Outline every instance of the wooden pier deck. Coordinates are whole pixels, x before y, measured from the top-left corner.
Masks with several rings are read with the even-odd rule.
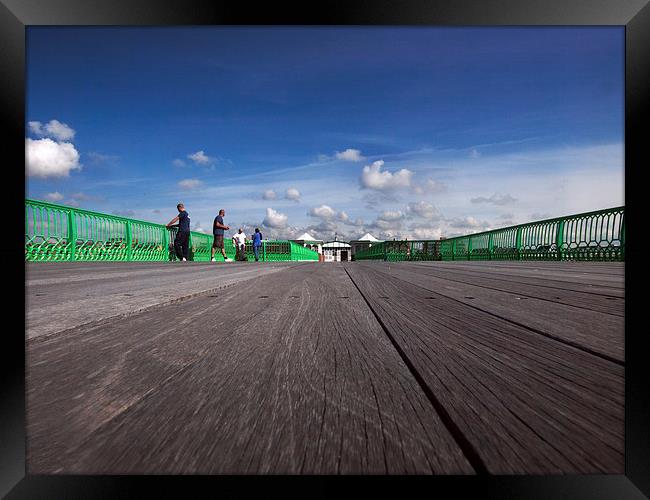
[[[28,264],[27,269],[27,467],[30,474],[176,474],[555,474],[624,473],[624,268],[622,263],[492,262],[388,262],[237,264]]]

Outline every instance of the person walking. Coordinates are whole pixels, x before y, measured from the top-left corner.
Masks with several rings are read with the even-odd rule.
[[[211,262],[216,262],[214,257],[216,249],[219,248],[223,256],[225,262],[232,262],[233,260],[227,257],[225,252],[224,243],[224,231],[230,229],[229,226],[225,225],[223,219],[225,215],[225,210],[221,208],[218,214],[215,218],[213,225],[213,233],[214,239],[213,244],[211,250]]]
[[[260,249],[262,246],[262,241],[263,237],[261,232],[260,232],[259,228],[255,228],[255,232],[253,236],[253,250],[255,258],[255,261],[258,262],[259,260],[259,255]]]
[[[236,261],[246,261],[245,246],[246,240],[246,236],[242,228],[239,228],[237,233],[233,236],[233,242],[236,247]]]
[[[178,221],[178,230],[174,242],[174,248],[177,256],[180,261],[185,262],[188,260],[189,250],[190,220],[188,212],[186,211],[183,203],[178,203],[177,208],[179,214],[167,224],[167,228],[169,228]]]

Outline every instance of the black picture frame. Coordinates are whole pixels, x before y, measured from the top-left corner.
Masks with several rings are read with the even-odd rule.
[[[9,498],[128,498],[136,488],[158,497],[175,496],[173,486],[180,486],[188,498],[188,489],[205,486],[213,495],[240,496],[251,488],[268,494],[272,485],[300,487],[311,496],[333,495],[335,490],[354,484],[369,494],[375,491],[403,493],[405,487],[423,487],[426,494],[457,497],[471,494],[472,498],[581,499],[640,499],[650,496],[650,380],[643,310],[643,282],[648,266],[641,253],[640,230],[643,220],[642,194],[636,195],[632,192],[643,189],[644,155],[647,141],[642,126],[648,123],[648,89],[650,85],[650,7],[647,0],[352,0],[288,3],[269,2],[252,5],[248,2],[191,0],[0,0],[0,88],[4,146],[16,157],[6,163],[4,173],[13,177],[5,192],[6,235],[0,249],[10,280],[5,280],[5,291],[13,303],[5,306],[5,318],[19,318],[13,327],[3,328],[4,361],[0,388],[1,419],[0,424],[0,494]],[[181,476],[26,476],[25,459],[25,341],[18,328],[24,321],[24,294],[18,292],[24,285],[24,268],[17,264],[22,258],[20,220],[14,224],[13,207],[24,206],[19,186],[26,181],[18,165],[24,165],[25,109],[25,27],[35,25],[209,25],[213,24],[252,25],[475,25],[607,25],[626,26],[626,91],[625,114],[626,293],[625,326],[626,365],[625,370],[625,475],[545,476],[452,476],[404,478],[375,477]]]

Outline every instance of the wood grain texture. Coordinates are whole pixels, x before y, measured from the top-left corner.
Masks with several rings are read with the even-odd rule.
[[[620,289],[611,287],[598,287],[590,284],[559,282],[541,278],[529,277],[511,278],[507,275],[494,273],[481,273],[474,270],[454,270],[431,266],[416,265],[419,273],[440,277],[450,280],[481,286],[496,290],[509,292],[570,306],[622,316],[624,315],[624,291]],[[409,263],[397,263],[397,265],[407,266]],[[414,265],[409,267],[413,270]]]
[[[199,295],[172,304],[160,293],[157,306],[123,317],[111,317],[77,326],[26,341],[27,465],[29,474],[107,474],[173,473],[192,474],[472,474],[483,471],[494,474],[622,474],[624,470],[624,399],[623,318],[616,313],[576,306],[592,286],[600,288],[594,295],[623,301],[622,267],[610,264],[513,262],[375,263],[280,264],[266,268],[249,263],[215,266],[207,264],[172,268],[157,264],[49,265],[29,268],[30,291],[47,294],[28,301],[28,314],[45,319],[52,306],[67,308],[97,287],[117,297],[139,294],[176,281],[200,288]],[[93,316],[92,302],[81,302],[79,317]],[[213,292],[204,286],[229,281],[231,286]],[[561,289],[563,300],[548,300],[549,290]]]
[[[166,314],[147,312],[102,328],[79,331],[28,345],[28,461],[30,473],[453,473],[474,473],[472,468],[341,267],[300,266],[229,289],[215,297],[201,297],[168,307]]]
[[[581,291],[585,285],[602,288],[607,291],[622,293],[624,289],[624,263],[590,262],[561,262],[525,261],[429,261],[413,263],[417,265],[426,266],[453,271],[469,271],[479,276],[485,274],[497,278],[506,278],[510,280],[525,278],[527,282],[534,282],[535,279],[539,279],[545,284],[573,289],[572,287],[577,285]]]
[[[478,309],[556,339],[619,362],[624,362],[624,316],[617,314],[610,314],[589,309],[589,294],[571,291],[556,292],[563,300],[554,301],[537,298],[539,287],[533,286],[527,288],[523,285],[507,287],[494,280],[483,278],[472,279],[470,274],[460,278],[455,274],[448,279],[446,270],[436,272],[407,264],[362,263],[366,266],[389,277],[402,280],[424,289],[453,299],[472,308]],[[616,308],[624,309],[623,298],[610,298],[621,302]],[[584,302],[585,307],[575,307],[574,302]],[[593,301],[606,299],[596,295]],[[582,295],[576,299],[572,295]]]
[[[285,262],[257,264],[253,263],[198,263],[194,262],[150,263],[100,263],[92,264],[80,262],[76,263],[28,263],[25,282],[26,316],[27,338],[50,335],[68,329],[118,316],[132,314],[155,306],[230,286],[236,283],[262,275],[275,273],[285,268],[301,264]]]
[[[481,455],[490,473],[501,474],[542,473],[576,473],[623,472],[624,388],[623,367],[535,333],[446,297],[399,280],[389,278],[369,265],[350,265],[348,272],[382,322],[422,377]]]

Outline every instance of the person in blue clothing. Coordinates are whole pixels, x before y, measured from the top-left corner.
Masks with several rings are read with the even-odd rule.
[[[255,232],[253,236],[253,249],[256,263],[257,262],[259,261],[259,255],[260,249],[262,245],[262,241],[263,237],[261,232],[260,232],[259,228],[255,228]]]
[[[179,214],[167,224],[168,228],[178,221],[178,230],[174,242],[174,249],[179,260],[185,262],[188,260],[189,250],[190,218],[188,212],[186,211],[183,203],[178,203],[177,208]]]

